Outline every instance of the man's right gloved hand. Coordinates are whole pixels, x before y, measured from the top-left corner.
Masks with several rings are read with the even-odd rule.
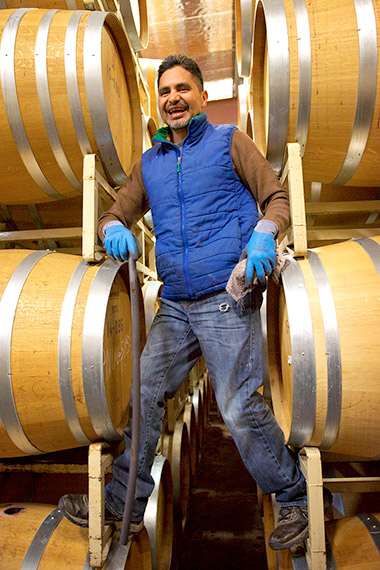
[[[121,262],[128,260],[129,252],[134,253],[136,248],[133,233],[121,223],[117,225],[113,225],[107,228],[105,232],[104,246],[108,254]]]

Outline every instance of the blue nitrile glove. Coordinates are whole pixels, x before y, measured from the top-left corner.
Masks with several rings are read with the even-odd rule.
[[[270,274],[275,267],[276,259],[276,255],[275,250],[276,246],[273,234],[269,233],[265,233],[257,231],[253,231],[252,235],[247,244],[247,251],[248,255],[246,271],[246,278],[248,283],[251,284],[254,270],[256,271],[256,276],[261,284],[265,284],[265,276]]]
[[[105,232],[104,246],[108,254],[109,255],[122,262],[128,259],[129,252],[134,253],[136,249],[136,247],[133,233],[121,223],[117,225],[113,225],[107,228]]]

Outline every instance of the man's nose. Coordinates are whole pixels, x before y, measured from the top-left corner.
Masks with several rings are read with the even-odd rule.
[[[171,103],[178,102],[180,98],[180,95],[178,91],[176,90],[172,90],[169,95],[169,102]]]

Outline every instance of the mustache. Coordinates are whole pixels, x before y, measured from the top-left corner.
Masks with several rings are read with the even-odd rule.
[[[166,107],[166,111],[169,112],[175,110],[181,111],[182,110],[188,110],[188,105],[171,105]]]

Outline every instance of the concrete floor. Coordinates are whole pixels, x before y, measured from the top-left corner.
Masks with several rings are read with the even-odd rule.
[[[209,416],[208,425],[205,431],[202,452],[197,472],[197,481],[192,485],[188,517],[182,541],[180,559],[178,570],[267,570],[267,566],[264,541],[264,533],[257,502],[257,487],[242,462],[228,429],[218,415],[214,405]]]

